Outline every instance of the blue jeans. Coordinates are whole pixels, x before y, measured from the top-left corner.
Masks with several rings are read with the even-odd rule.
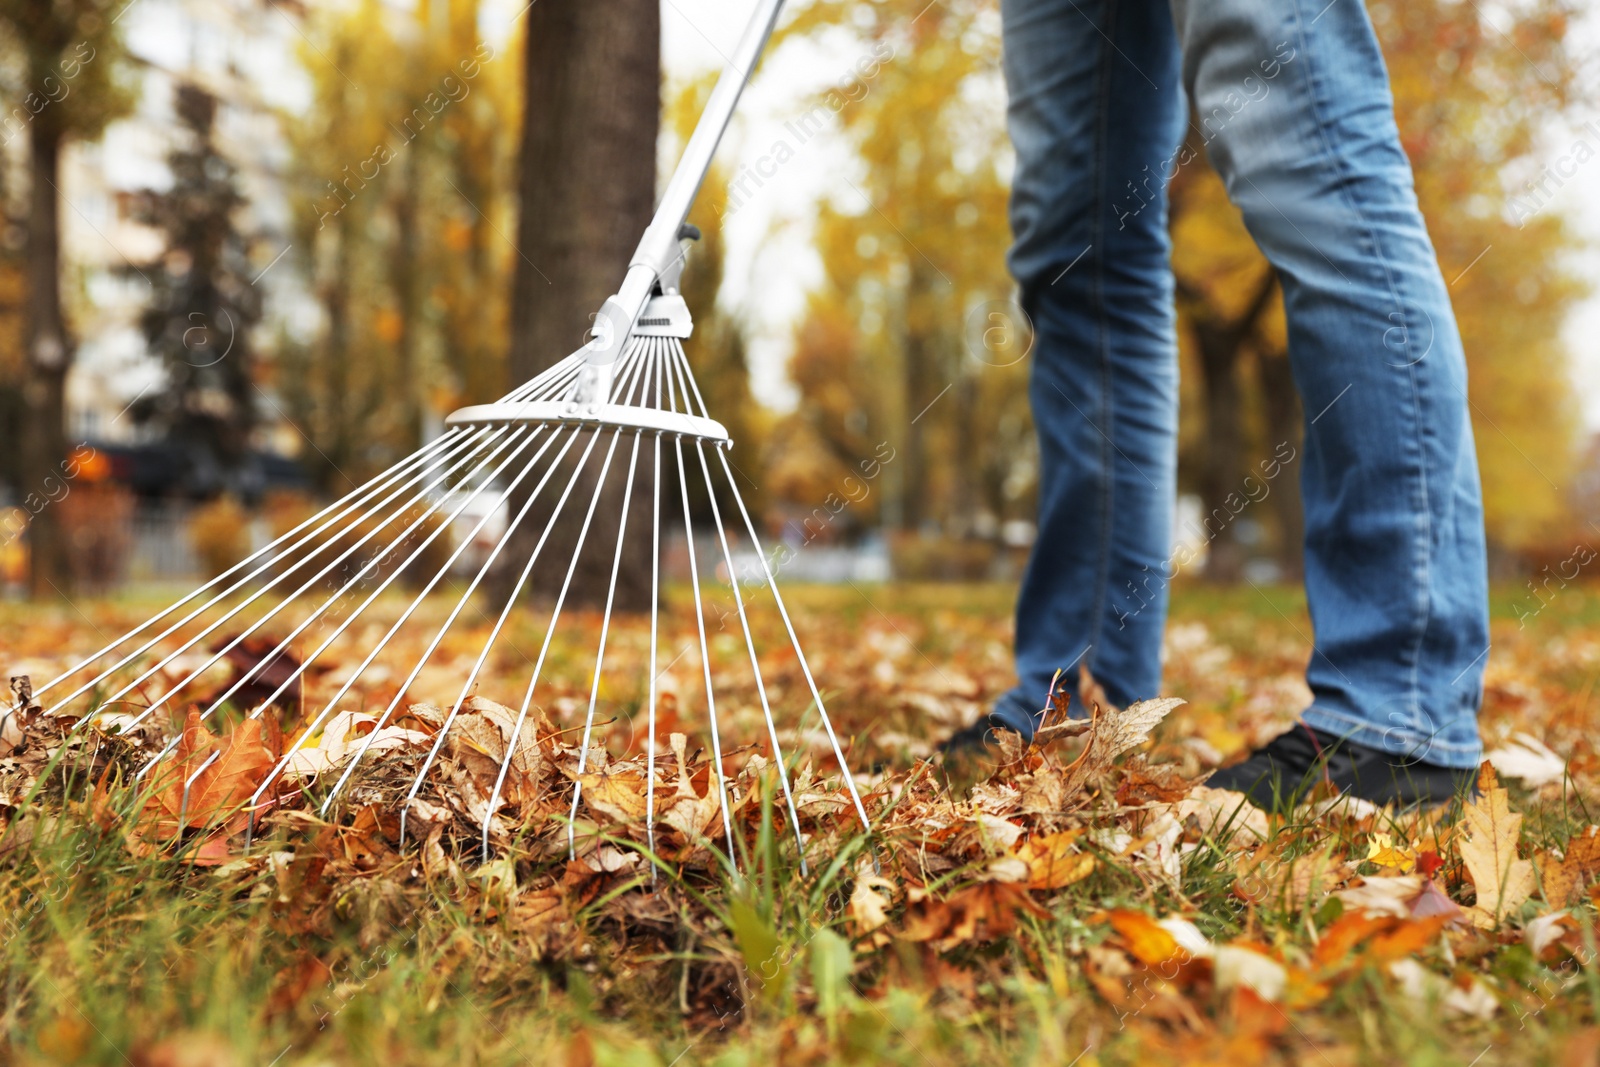
[[[1011,210],[1015,241],[1009,261],[1036,332],[1031,397],[1041,450],[1038,536],[1017,603],[1016,663],[1020,684],[995,705],[1000,719],[1030,736],[1058,668],[1075,691],[1079,664],[1086,665],[1117,705],[1157,695],[1173,546],[1178,381],[1165,186],[1177,167],[1201,165],[1180,147],[1194,101],[1198,136],[1255,241],[1278,272],[1286,306],[1292,371],[1307,418],[1302,447],[1285,443],[1260,460],[1300,477],[1305,509],[1305,581],[1316,641],[1306,676],[1314,698],[1303,720],[1354,742],[1452,767],[1473,767],[1482,755],[1476,717],[1488,644],[1486,567],[1481,502],[1460,338],[1396,129],[1386,69],[1361,0],[1003,0],[1005,67],[1017,161]]]

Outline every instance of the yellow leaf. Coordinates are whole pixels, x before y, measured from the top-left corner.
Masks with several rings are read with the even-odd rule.
[[[1095,866],[1094,855],[1076,850],[1075,842],[1081,833],[1080,829],[1033,838],[1023,842],[1016,854],[1028,866],[1028,887],[1034,889],[1058,889],[1082,880],[1092,872]]]
[[[1465,807],[1463,821],[1465,832],[1458,845],[1464,863],[1477,891],[1477,904],[1467,913],[1479,926],[1495,926],[1510,911],[1518,907],[1530,897],[1535,887],[1533,867],[1529,861],[1518,857],[1517,850],[1523,816],[1510,811],[1506,789],[1500,788],[1492,766],[1486,761],[1480,770],[1479,781],[1480,796]]]

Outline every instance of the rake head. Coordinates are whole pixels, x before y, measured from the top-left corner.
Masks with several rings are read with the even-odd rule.
[[[182,829],[195,791],[212,798],[218,779],[250,782],[242,808],[252,820],[289,776],[327,812],[362,768],[395,763],[398,720],[420,720],[432,728],[431,744],[400,800],[400,838],[447,743],[471,749],[485,703],[505,740],[488,797],[474,800],[485,854],[519,754],[526,760],[551,699],[572,700],[555,685],[564,653],[555,644],[584,549],[591,536],[609,562],[609,582],[579,704],[583,713],[567,836],[570,853],[587,771],[605,723],[645,709],[646,841],[655,847],[658,712],[704,710],[724,837],[733,847],[722,719],[738,664],[717,662],[713,644],[743,664],[749,683],[736,686],[734,717],[765,725],[743,740],[768,749],[797,841],[804,843],[783,744],[814,706],[863,827],[866,812],[727,458],[728,433],[707,411],[682,347],[693,326],[676,287],[688,242],[698,235],[685,219],[754,64],[771,33],[783,0],[758,0],[615,294],[597,311],[594,334],[583,348],[495,403],[458,410],[440,437],[31,694],[24,692],[0,717],[0,739],[13,715],[36,713],[34,698],[47,696],[51,710],[128,733],[187,711],[187,720],[136,772],[147,790],[159,778],[162,803]],[[648,515],[650,574],[648,653],[620,657],[612,618],[631,529],[630,514]],[[224,708],[247,716],[237,731],[272,738],[275,705],[299,714],[292,738],[251,774],[232,751],[209,747],[207,726]],[[506,709],[474,695],[498,645],[509,646],[527,683],[518,706]],[[529,652],[505,633],[524,589],[555,592]],[[682,529],[690,598],[665,596],[663,560]],[[696,542],[689,488],[703,484],[711,515],[709,538]],[[758,647],[757,611],[776,612],[782,647]],[[734,640],[707,640],[716,589],[732,601],[714,619]],[[747,597],[733,547],[740,542],[760,587]],[[621,479],[620,513],[612,533],[602,498]],[[670,669],[683,660],[698,665],[699,686],[679,685]],[[339,737],[340,756],[312,759],[306,748]],[[619,658],[637,664],[631,683],[606,672]],[[408,601],[395,583],[403,574],[422,586]],[[365,715],[373,691],[384,693],[376,716]],[[358,717],[370,730],[344,745]],[[579,529],[570,553],[558,530]],[[769,685],[773,670],[787,671],[789,681]],[[681,744],[674,755],[681,776],[686,767]]]
[[[551,678],[552,646],[563,624],[586,544],[609,561],[609,581],[595,639],[586,641],[578,774],[599,757],[603,731],[643,710],[647,840],[655,844],[658,711],[701,720],[709,733],[724,836],[733,851],[724,760],[729,740],[765,749],[780,780],[789,823],[802,840],[784,745],[814,706],[863,826],[868,818],[728,459],[729,435],[707,412],[681,345],[692,327],[681,298],[671,292],[651,298],[614,363],[598,365],[586,347],[495,403],[458,410],[434,441],[33,692],[50,711],[125,733],[188,713],[189,729],[174,732],[136,773],[142,783],[182,776],[183,798],[223,754],[197,760],[183,749],[185,734],[230,710],[253,721],[277,707],[299,717],[294,735],[239,808],[254,815],[289,781],[322,797],[318,813],[327,813],[361,769],[391,757],[394,725],[427,698],[439,703],[432,741],[399,805],[402,838],[421,788],[460,727],[499,645],[502,659],[518,656],[526,684],[514,714],[480,823],[487,856],[491,825],[506,803],[507,775],[543,721],[554,692],[570,692],[570,678]],[[624,556],[643,547],[651,560],[647,655],[618,655],[619,635],[640,651],[643,618],[625,635],[612,622]],[[722,727],[731,684],[741,704],[758,704],[765,729],[760,737],[727,738]],[[306,759],[306,745],[349,726],[355,711],[370,729],[332,761]],[[524,612],[538,612],[537,652],[505,638]],[[664,562],[674,552],[686,565],[689,596],[668,595]],[[758,647],[757,613],[774,613],[786,640],[782,647]],[[697,536],[689,493],[702,485],[713,521]],[[560,526],[579,528],[572,551],[552,552]],[[620,515],[607,515],[601,497],[621,481]],[[531,606],[525,592],[535,584],[554,593],[552,602]],[[730,631],[740,648],[729,663],[730,642],[707,640],[713,630]],[[796,672],[795,684],[769,685],[771,671]],[[569,815],[578,816],[583,781],[574,781]],[[366,704],[375,688],[389,696],[380,711]],[[694,684],[670,669],[696,664]],[[614,662],[621,658],[634,677],[618,679]],[[747,589],[740,580],[740,562],[755,574]]]

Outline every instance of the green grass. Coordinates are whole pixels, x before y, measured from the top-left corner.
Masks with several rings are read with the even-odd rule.
[[[1121,1015],[1106,1004],[1085,972],[1086,951],[1108,935],[1095,913],[1111,907],[1190,915],[1215,940],[1247,936],[1296,956],[1331,919],[1325,900],[1297,909],[1278,900],[1247,907],[1234,894],[1236,855],[1203,838],[1186,859],[1181,893],[1112,862],[1047,901],[1047,917],[1024,919],[1014,937],[937,954],[909,941],[852,951],[846,905],[856,860],[896,843],[866,836],[847,840],[831,864],[802,876],[786,835],[759,833],[741,857],[743,872],[690,877],[662,868],[651,911],[622,907],[649,894],[645,877],[586,903],[567,927],[538,936],[515,916],[535,873],[508,861],[424,871],[415,851],[364,871],[336,858],[318,875],[305,839],[280,828],[255,843],[255,856],[297,850],[298,859],[204,869],[164,855],[135,856],[119,821],[103,827],[81,800],[62,804],[53,785],[37,803],[15,812],[0,848],[0,1034],[6,1062],[108,1064],[505,1064],[1056,1063],[1238,1062],[1237,1031],[1225,996],[1199,994],[1204,1033],[1158,1019],[1154,1007]],[[1600,972],[1591,961],[1563,984],[1510,935],[1507,945],[1452,966],[1494,978],[1505,1002],[1493,1021],[1465,1020],[1404,1000],[1377,970],[1354,974],[1313,1011],[1298,1012],[1266,1057],[1269,1062],[1473,1065],[1593,1062],[1566,1058],[1600,1020]],[[790,600],[850,631],[890,619],[917,623],[920,653],[937,660],[961,654],[971,635],[940,623],[942,615],[984,619],[1003,638],[1012,592],[1003,585],[795,588]],[[1173,596],[1174,622],[1200,622],[1243,662],[1262,641],[1296,642],[1310,628],[1298,590],[1179,586]],[[1517,792],[1530,843],[1559,846],[1600,814],[1583,794],[1543,800]],[[1600,631],[1600,598],[1576,588],[1544,609],[1527,641],[1550,645]],[[1556,658],[1529,668],[1554,688],[1576,691],[1594,671]],[[1353,831],[1313,827],[1282,830],[1356,853],[1363,847]],[[1495,591],[1496,635],[1513,628],[1517,590]],[[27,608],[2,605],[0,627],[21,624]],[[1435,945],[1422,958],[1436,969],[1451,967]]]

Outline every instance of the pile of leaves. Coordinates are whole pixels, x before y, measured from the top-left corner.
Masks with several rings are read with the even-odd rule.
[[[1066,954],[1103,1005],[1156,1049],[1209,1041],[1219,1054],[1266,1053],[1294,1036],[1293,1015],[1315,1009],[1358,974],[1377,973],[1397,994],[1466,1018],[1537,1011],[1543,993],[1493,975],[1495,955],[1514,945],[1556,977],[1544,995],[1579,982],[1592,939],[1593,892],[1600,869],[1600,827],[1588,827],[1563,850],[1530,849],[1493,766],[1484,763],[1476,796],[1459,809],[1399,816],[1350,799],[1316,795],[1287,822],[1150,758],[1152,733],[1182,700],[1164,698],[1071,721],[1061,705],[1031,745],[1009,740],[965,788],[952,788],[951,769],[926,761],[866,780],[863,791],[872,830],[864,834],[843,781],[806,763],[788,769],[807,870],[837,886],[811,920],[844,950],[841,966],[865,990],[914,958],[958,997],[972,994],[990,947],[1019,939],[1026,928],[1070,916],[1075,932]],[[423,791],[406,799],[448,716],[434,705],[413,704],[390,725],[365,712],[341,712],[313,737],[282,733],[274,710],[240,720],[219,737],[192,710],[181,723],[110,733],[40,713],[20,678],[12,687],[21,709],[0,732],[0,792],[8,822],[0,847],[13,859],[55,820],[76,811],[136,855],[207,869],[295,920],[295,930],[332,932],[353,891],[369,901],[373,937],[431,890],[514,936],[526,961],[569,964],[594,956],[597,938],[639,966],[693,943],[718,946],[708,961],[683,976],[679,997],[691,1022],[724,1028],[758,1000],[782,940],[771,915],[753,926],[735,904],[758,866],[802,862],[791,842],[777,769],[758,751],[729,752],[719,770],[684,734],[671,733],[651,766],[643,754],[621,759],[532,713],[523,721],[503,783],[496,782],[519,719],[514,709],[474,696],[458,708]],[[287,1011],[329,966],[311,951],[281,978],[274,1002]],[[320,798],[363,745],[380,751],[324,816]],[[1528,774],[1528,752],[1499,754]]]

